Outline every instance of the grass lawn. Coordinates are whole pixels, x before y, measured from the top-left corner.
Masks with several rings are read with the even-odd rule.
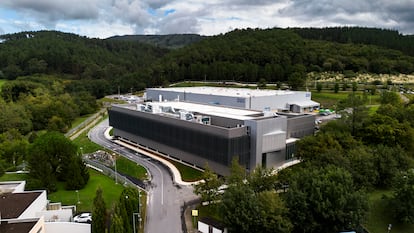
[[[117,170],[118,172],[132,176],[141,180],[143,180],[147,178],[147,172],[145,168],[123,157],[118,157],[116,161],[117,163]]]
[[[16,181],[27,180],[28,176],[28,174],[21,173],[19,174],[4,174],[4,175],[0,177],[0,181]]]
[[[0,80],[0,91],[1,93],[1,88],[3,84],[7,82],[7,80],[1,79]]]
[[[321,107],[325,108],[329,108],[338,103],[339,101],[347,98],[349,94],[353,93],[351,92],[341,92],[335,93],[332,91],[327,92],[321,91],[323,92],[312,91],[312,100],[321,103]],[[378,95],[372,95],[374,96],[369,95],[368,98],[367,103],[368,105],[372,105],[379,104],[380,100],[380,96]],[[357,95],[362,95],[362,93],[357,91]]]
[[[103,147],[91,141],[90,140],[87,136],[87,134],[88,130],[87,130],[81,134],[76,138],[72,141],[80,148],[81,146],[82,148],[83,153],[90,153],[94,152],[98,150],[103,150]]]
[[[87,115],[81,116],[76,118],[72,123],[72,128],[74,128],[79,125],[83,122],[88,118],[94,114],[89,114]]]
[[[392,224],[391,232],[399,233],[408,232],[414,232],[414,224],[403,224],[396,221],[393,217],[392,213],[389,209],[387,203],[387,199],[383,196],[391,197],[392,193],[388,190],[377,190],[370,193],[369,196],[370,209],[368,217],[365,226],[369,231],[371,233],[383,232],[387,232],[388,224]]]
[[[182,180],[185,181],[190,182],[200,180],[202,177],[203,172],[202,172],[191,167],[185,165],[181,163],[171,160],[169,160],[179,171],[182,177]]]
[[[64,205],[77,205],[77,211],[80,212],[92,211],[94,197],[99,186],[103,191],[103,197],[105,201],[107,209],[110,209],[113,204],[117,202],[122,191],[124,188],[121,184],[116,185],[114,181],[110,178],[105,175],[98,172],[94,170],[90,169],[89,171],[90,177],[88,184],[84,188],[79,191],[79,198],[80,204],[77,204],[77,195],[76,191],[70,191],[64,190],[64,183],[58,183],[58,191],[48,195],[48,198],[53,202],[60,202]]]

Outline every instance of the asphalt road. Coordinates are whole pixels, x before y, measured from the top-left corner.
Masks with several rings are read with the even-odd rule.
[[[147,189],[148,195],[147,209],[145,223],[145,232],[150,233],[163,233],[167,232],[172,233],[179,233],[183,232],[182,228],[182,224],[180,216],[181,212],[181,207],[185,201],[187,202],[197,198],[193,193],[193,188],[190,186],[181,186],[173,183],[171,174],[166,167],[159,162],[139,154],[132,150],[123,147],[105,138],[104,133],[108,126],[108,120],[105,120],[90,131],[88,135],[92,141],[117,153],[145,167],[150,174],[151,180]]]

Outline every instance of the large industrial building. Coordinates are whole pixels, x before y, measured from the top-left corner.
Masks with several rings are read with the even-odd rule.
[[[242,109],[253,104],[256,108],[260,108],[255,96],[236,98],[216,95],[222,99],[221,105],[234,106],[230,104],[224,104],[224,99],[236,103],[245,104],[239,108],[219,106],[215,102],[213,105],[196,103],[192,97],[190,102],[182,102],[177,100],[189,100],[189,92],[169,94],[160,91],[165,89],[148,89],[147,98],[155,96],[163,101],[159,102],[148,102],[140,104],[113,105],[109,110],[109,122],[114,129],[113,134],[115,136],[158,151],[165,155],[203,168],[207,163],[217,174],[228,175],[232,157],[239,157],[239,163],[247,169],[251,170],[260,165],[269,168],[276,168],[288,161],[294,156],[295,141],[304,136],[313,134],[315,117],[309,114],[295,114],[279,113],[269,110],[274,107],[269,104],[261,104],[265,111]],[[217,101],[212,98],[208,100],[205,94],[204,102]],[[165,101],[174,97],[175,101]]]
[[[208,104],[241,108],[261,111],[267,109],[274,111],[286,111],[298,113],[307,113],[319,108],[320,104],[311,100],[311,92],[276,90],[264,90],[244,88],[205,87],[179,87],[175,88],[149,88],[146,92],[146,99],[153,101],[183,101]]]

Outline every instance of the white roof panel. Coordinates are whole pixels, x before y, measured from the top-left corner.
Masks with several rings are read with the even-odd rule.
[[[161,88],[149,88],[149,89],[169,91],[180,92],[192,93],[197,94],[205,94],[225,96],[240,97],[246,97],[244,98],[252,97],[271,96],[290,95],[295,93],[293,91],[277,90],[252,89],[246,88],[237,88],[219,87],[215,87],[203,86],[201,87],[183,87]]]
[[[231,118],[235,119],[244,120],[257,118],[258,114],[262,115],[262,112],[258,111],[242,109],[224,107],[220,106],[209,105],[192,103],[186,102],[152,102],[147,104],[149,104],[154,106],[171,107],[177,110],[184,110],[190,112],[197,112],[201,114],[211,115],[216,116]]]

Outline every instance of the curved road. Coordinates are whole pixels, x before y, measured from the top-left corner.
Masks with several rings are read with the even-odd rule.
[[[145,167],[151,176],[151,181],[149,187],[147,188],[148,194],[148,199],[145,223],[145,232],[150,233],[163,233],[167,232],[172,233],[179,233],[183,232],[181,218],[181,206],[186,202],[196,199],[191,186],[181,186],[174,183],[171,175],[167,168],[159,162],[139,154],[131,149],[125,148],[105,138],[104,133],[108,126],[108,120],[105,120],[93,128],[88,135],[92,141],[102,146],[118,153],[124,157],[130,160],[140,164]]]

